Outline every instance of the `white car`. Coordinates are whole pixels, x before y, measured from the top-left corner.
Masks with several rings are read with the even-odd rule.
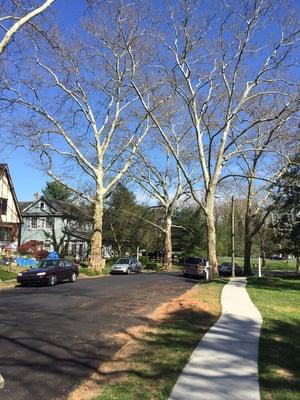
[[[127,257],[129,258],[120,258],[116,263],[112,265],[110,272],[112,274],[129,274],[127,275],[134,273],[138,274],[141,273],[142,269],[142,265],[141,264],[137,259],[132,257]]]

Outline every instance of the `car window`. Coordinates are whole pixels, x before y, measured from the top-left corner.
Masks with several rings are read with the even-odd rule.
[[[73,264],[69,261],[65,260],[65,267],[72,267]]]
[[[60,261],[58,260],[43,260],[39,262],[34,266],[31,268],[40,268],[45,269],[55,267],[57,267]]]
[[[187,264],[195,264],[202,263],[204,260],[202,258],[196,257],[189,257],[186,261]]]
[[[130,262],[130,258],[123,258],[119,259],[116,263],[117,264],[129,264]]]

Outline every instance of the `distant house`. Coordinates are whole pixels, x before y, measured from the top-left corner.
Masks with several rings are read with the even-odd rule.
[[[16,249],[19,243],[20,235],[20,228],[22,220],[21,214],[14,188],[7,164],[0,164],[0,248],[1,250],[6,247],[14,248]]]
[[[72,204],[67,204],[62,202],[50,200],[42,196],[37,196],[32,202],[19,202],[22,215],[23,222],[21,230],[21,244],[31,240],[35,240],[43,242],[43,248],[48,251],[56,251],[62,255],[77,257],[83,259],[88,256],[89,246],[92,230],[92,225],[90,220],[86,216],[85,208],[78,207]]]

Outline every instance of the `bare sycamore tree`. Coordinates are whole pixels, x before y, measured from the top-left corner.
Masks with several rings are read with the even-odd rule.
[[[6,48],[13,39],[17,32],[21,30],[24,25],[28,23],[36,16],[42,13],[49,7],[53,4],[55,0],[47,0],[43,2],[38,6],[34,5],[30,1],[14,0],[2,0],[0,3],[0,27],[2,33],[0,39],[0,56],[2,55]]]
[[[15,107],[14,130],[17,141],[39,156],[39,163],[55,181],[60,182],[82,198],[93,204],[93,232],[91,242],[90,264],[93,269],[102,269],[104,265],[102,254],[103,202],[129,168],[138,149],[149,128],[147,114],[136,107],[136,96],[129,87],[130,65],[126,49],[135,29],[134,18],[129,17],[131,25],[120,22],[127,19],[127,9],[121,7],[112,9],[86,20],[84,26],[77,31],[81,39],[68,37],[64,42],[58,31],[51,32],[46,43],[33,41],[34,50],[18,76],[18,80],[22,85],[14,82],[14,76],[7,81],[3,96],[3,100]]]
[[[296,149],[296,138],[297,132],[295,129],[297,122],[298,102],[294,102],[291,106],[283,111],[277,110],[274,103],[271,109],[268,106],[265,111],[265,116],[266,122],[255,127],[248,136],[248,144],[244,143],[243,151],[239,152],[236,159],[232,160],[231,171],[227,171],[229,175],[224,175],[221,180],[229,178],[233,179],[232,184],[239,188],[246,199],[246,205],[244,221],[244,273],[248,275],[251,274],[251,251],[254,238],[260,231],[266,222],[271,211],[272,196],[282,177],[292,163],[292,157]],[[256,115],[257,110],[253,110],[253,117],[256,121]],[[260,108],[260,113],[262,116],[262,108]]]
[[[208,258],[214,274],[218,274],[217,264],[215,218],[214,211],[217,188],[227,163],[243,149],[253,128],[257,128],[267,120],[276,119],[278,115],[267,116],[259,113],[259,107],[275,104],[278,111],[284,119],[284,112],[297,95],[297,83],[295,69],[298,65],[296,57],[300,36],[299,25],[296,18],[289,10],[289,3],[280,3],[261,0],[245,1],[217,0],[210,2],[209,12],[202,1],[182,0],[176,9],[169,7],[169,19],[160,25],[157,36],[157,54],[150,68],[159,70],[161,82],[164,86],[165,96],[161,97],[162,87],[157,98],[152,88],[157,85],[155,79],[145,78],[145,71],[139,68],[138,58],[133,46],[128,47],[134,73],[131,82],[144,108],[148,113],[176,159],[189,186],[194,199],[202,208],[206,217],[208,244]],[[183,160],[178,156],[169,138],[162,115],[150,109],[160,102],[167,102],[171,94],[177,102],[177,109],[185,108],[181,115],[190,119],[190,150],[194,157],[194,166],[198,165],[197,177],[202,178],[202,185],[193,185],[192,180]],[[254,108],[256,108],[255,118],[248,118]]]
[[[131,180],[135,181],[150,198],[157,201],[156,209],[160,209],[163,215],[162,219],[162,223],[156,223],[152,221],[146,220],[147,222],[161,231],[164,237],[164,265],[166,269],[171,269],[173,248],[172,241],[172,229],[177,228],[182,229],[182,227],[173,224],[172,220],[175,211],[178,205],[178,201],[182,196],[186,194],[187,187],[182,180],[182,173],[168,146],[154,130],[154,134],[148,136],[148,139],[138,153],[135,164],[129,175]],[[179,157],[181,145],[180,140],[176,135],[176,130],[171,126],[173,145],[177,156]]]

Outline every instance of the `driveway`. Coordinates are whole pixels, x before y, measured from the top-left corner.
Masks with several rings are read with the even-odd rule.
[[[64,397],[70,390],[97,368],[101,362],[109,360],[118,349],[119,344],[115,342],[112,335],[125,330],[132,326],[146,324],[147,320],[146,316],[162,303],[181,294],[192,287],[194,283],[181,277],[170,274],[143,274],[139,275],[106,277],[98,279],[82,279],[73,284],[67,283],[49,287],[39,287],[17,288],[0,292],[0,371],[6,382],[5,389],[0,391],[0,400],[50,400]]]

